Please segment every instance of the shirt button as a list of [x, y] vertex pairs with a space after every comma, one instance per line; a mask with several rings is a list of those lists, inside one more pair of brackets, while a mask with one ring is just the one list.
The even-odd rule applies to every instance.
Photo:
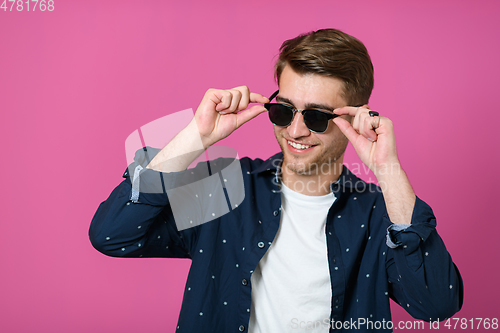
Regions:
[[239, 331], [241, 332], [245, 331], [245, 326], [244, 325], [240, 325], [239, 327]]
[[274, 216], [278, 216], [279, 213], [278, 210], [275, 210], [273, 213]]
[[259, 248], [264, 248], [265, 246], [266, 245], [262, 242], [259, 242], [258, 245]]
[[245, 279], [242, 280], [242, 285], [246, 286], [248, 283], [249, 282]]

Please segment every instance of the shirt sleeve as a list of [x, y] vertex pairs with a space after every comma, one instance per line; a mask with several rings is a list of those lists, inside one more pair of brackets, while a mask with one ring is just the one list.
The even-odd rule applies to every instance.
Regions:
[[175, 173], [161, 173], [145, 167], [159, 150], [146, 147], [137, 152], [133, 162], [123, 174], [124, 180], [115, 188], [107, 199], [100, 204], [91, 222], [89, 230], [89, 237], [92, 244], [98, 251], [109, 256], [118, 257], [161, 257], [190, 258], [190, 249], [196, 239], [196, 228], [178, 232], [170, 205], [167, 190], [178, 186], [180, 182], [186, 181], [185, 177], [186, 171]]
[[416, 318], [428, 321], [433, 320], [443, 320], [452, 316], [461, 308], [463, 301], [463, 283], [459, 272], [436, 229], [436, 219], [430, 207], [417, 197], [412, 217], [411, 225], [397, 225], [387, 221], [390, 225], [387, 231], [387, 238], [388, 252], [386, 264], [391, 297], [409, 313]]

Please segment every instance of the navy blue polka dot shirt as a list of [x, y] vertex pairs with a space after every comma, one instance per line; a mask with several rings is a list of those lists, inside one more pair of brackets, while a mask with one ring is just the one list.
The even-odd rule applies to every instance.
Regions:
[[[184, 292], [183, 301], [177, 328], [177, 332], [243, 332], [248, 330], [251, 307], [251, 276], [257, 265], [272, 243], [280, 225], [281, 203], [279, 175], [281, 152], [267, 160], [243, 158], [239, 160], [225, 158], [198, 164], [195, 168], [175, 173], [161, 173], [144, 167], [158, 150], [147, 147], [137, 153], [135, 161], [123, 174], [124, 180], [99, 207], [90, 225], [89, 236], [94, 247], [104, 254], [115, 257], [146, 257], [187, 258], [192, 261]], [[373, 323], [391, 320], [389, 298], [393, 299], [415, 318], [430, 321], [448, 319], [462, 307], [463, 284], [459, 273], [436, 230], [436, 220], [430, 207], [417, 197], [415, 204], [411, 224], [402, 226], [390, 222], [380, 188], [359, 179], [344, 166], [339, 180], [330, 186], [336, 198], [328, 213], [325, 234], [327, 239], [328, 259], [332, 293], [330, 323], [325, 331], [374, 331]], [[375, 331], [393, 331], [387, 326]], [[229, 184], [235, 182], [240, 184], [233, 189]]]

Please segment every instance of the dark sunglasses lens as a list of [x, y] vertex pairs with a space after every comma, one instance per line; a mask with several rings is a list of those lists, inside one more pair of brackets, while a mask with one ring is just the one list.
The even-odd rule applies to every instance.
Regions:
[[325, 113], [317, 111], [311, 110], [309, 110], [303, 113], [304, 117], [304, 121], [307, 127], [312, 131], [321, 133], [326, 131], [328, 124], [329, 117]]
[[290, 109], [284, 106], [280, 105], [271, 105], [268, 109], [269, 117], [272, 123], [278, 126], [287, 126], [291, 123], [293, 116], [293, 111]]

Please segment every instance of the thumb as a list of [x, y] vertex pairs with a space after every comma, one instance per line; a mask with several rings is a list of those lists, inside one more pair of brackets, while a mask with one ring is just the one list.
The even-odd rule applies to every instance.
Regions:
[[250, 93], [250, 103], [269, 103], [269, 99], [261, 94], [255, 93], [251, 92], [253, 93]]

